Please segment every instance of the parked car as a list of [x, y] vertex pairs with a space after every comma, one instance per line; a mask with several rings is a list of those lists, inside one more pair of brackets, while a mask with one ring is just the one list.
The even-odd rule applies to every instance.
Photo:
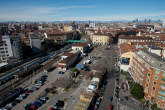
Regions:
[[7, 109], [10, 109], [16, 105], [16, 104], [12, 102], [8, 104], [4, 107]]
[[30, 107], [26, 110], [37, 110], [37, 107], [34, 105], [33, 105], [29, 106]]
[[26, 98], [27, 95], [24, 93], [22, 94], [20, 94], [19, 97], [16, 98], [16, 100], [21, 101]]
[[25, 95], [26, 93], [27, 95], [33, 92], [33, 90], [29, 90], [29, 89], [25, 91]]
[[25, 110], [36, 110], [37, 109], [36, 106], [35, 106], [31, 103], [27, 104], [24, 105]]
[[109, 98], [112, 103], [113, 97], [114, 96], [110, 96]]
[[39, 82], [35, 84], [36, 89], [37, 88], [40, 88], [42, 85], [43, 84]]
[[32, 104], [35, 105], [38, 109], [41, 105], [41, 103], [39, 101], [36, 101]]
[[58, 109], [57, 103], [55, 101], [53, 107], [55, 110]]
[[50, 107], [49, 110], [56, 110], [52, 107]]
[[113, 105], [109, 104], [111, 105], [108, 105], [108, 110], [112, 110], [113, 109]]
[[96, 103], [94, 107], [94, 110], [97, 110], [98, 109], [102, 99], [101, 98], [100, 96], [96, 101]]
[[64, 105], [64, 101], [60, 100], [57, 101], [57, 106], [59, 107], [63, 107]]
[[39, 100], [44, 103], [48, 100], [49, 100], [49, 98], [44, 96], [45, 97], [40, 97]]
[[3, 107], [4, 108], [0, 108], [0, 110], [9, 110], [7, 108]]
[[35, 91], [39, 89], [40, 88], [34, 86], [30, 88], [30, 90]]
[[60, 71], [59, 70], [59, 74], [64, 74], [66, 72]]

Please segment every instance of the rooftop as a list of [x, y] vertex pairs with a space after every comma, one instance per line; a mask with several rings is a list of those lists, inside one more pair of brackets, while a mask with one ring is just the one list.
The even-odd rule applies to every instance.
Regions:
[[120, 50], [121, 54], [128, 52], [131, 52], [129, 51], [134, 52], [136, 51], [136, 47], [134, 45], [126, 44], [128, 43], [124, 43], [120, 44]]
[[156, 68], [160, 69], [165, 71], [165, 59], [164, 58], [160, 58], [162, 57], [148, 51], [139, 51], [137, 52], [136, 52], [138, 56], [142, 58], [142, 59], [153, 67]]
[[119, 38], [122, 39], [129, 39], [132, 40], [130, 39], [141, 40], [154, 40], [150, 37], [141, 36], [129, 35], [120, 35]]

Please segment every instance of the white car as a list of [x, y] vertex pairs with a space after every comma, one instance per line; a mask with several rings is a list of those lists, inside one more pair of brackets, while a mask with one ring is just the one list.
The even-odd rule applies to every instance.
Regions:
[[0, 110], [9, 110], [6, 108], [0, 108]]

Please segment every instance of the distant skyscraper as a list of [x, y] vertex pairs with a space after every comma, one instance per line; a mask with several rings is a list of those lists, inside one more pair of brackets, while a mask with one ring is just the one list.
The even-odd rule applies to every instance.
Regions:
[[163, 25], [165, 28], [165, 19], [163, 19]]

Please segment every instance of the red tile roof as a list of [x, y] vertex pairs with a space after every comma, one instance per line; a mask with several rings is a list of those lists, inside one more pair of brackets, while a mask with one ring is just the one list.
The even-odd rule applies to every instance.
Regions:
[[122, 43], [121, 45], [120, 43], [120, 48], [121, 54], [128, 52], [135, 52], [136, 51], [136, 47], [133, 45], [128, 44], [126, 43]]
[[[58, 63], [64, 63], [66, 64], [77, 54], [70, 53], [64, 53], [66, 54], [62, 56], [68, 56], [68, 57]], [[59, 65], [60, 64], [58, 64], [58, 65]]]
[[61, 55], [62, 56], [69, 56], [67, 57], [72, 56], [75, 54], [73, 53], [68, 53], [66, 52]]
[[140, 40], [154, 40], [150, 37], [141, 36], [129, 35], [120, 35], [119, 38], [122, 39], [134, 39], [137, 40], [135, 39]]

